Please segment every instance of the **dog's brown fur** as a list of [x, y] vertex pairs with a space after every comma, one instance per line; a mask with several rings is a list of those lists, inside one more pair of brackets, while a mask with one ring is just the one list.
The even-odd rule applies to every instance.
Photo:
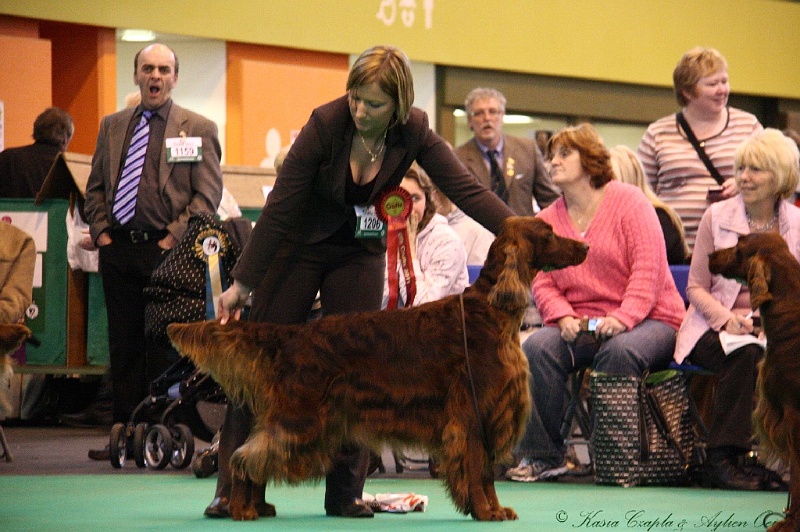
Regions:
[[0, 373], [4, 373], [11, 365], [11, 360], [9, 355], [17, 350], [27, 338], [31, 337], [31, 331], [25, 326], [21, 324], [0, 324], [0, 358]]
[[[548, 224], [532, 217], [509, 218], [492, 246], [478, 280], [463, 293], [463, 314], [459, 295], [407, 309], [332, 316], [303, 325], [286, 326], [243, 322], [170, 325], [167, 332], [176, 348], [194, 361], [200, 370], [211, 374], [233, 399], [249, 404], [257, 421], [247, 442], [234, 453], [231, 462], [235, 472], [253, 482], [295, 483], [324, 478], [343, 443], [358, 443], [378, 450], [383, 443], [421, 448], [440, 460], [439, 471], [458, 510], [479, 520], [517, 519], [514, 509], [501, 507], [494, 489], [494, 463], [511, 459], [512, 450], [523, 434], [530, 407], [528, 363], [520, 347], [519, 330], [525, 309], [529, 305], [532, 279], [539, 269], [564, 267], [581, 263], [588, 252], [584, 243], [556, 236]], [[257, 519], [252, 499], [242, 505], [232, 493], [229, 508], [234, 519]], [[466, 330], [471, 378], [467, 371], [463, 334]], [[470, 379], [474, 379], [479, 416], [475, 408]]]
[[22, 324], [0, 324], [0, 387], [0, 419], [3, 419], [3, 413], [9, 413], [11, 409], [10, 395], [8, 385], [13, 374], [13, 363], [10, 354], [16, 351], [26, 339], [31, 336], [30, 330]]
[[716, 251], [710, 255], [709, 268], [712, 273], [746, 281], [750, 289], [751, 307], [760, 310], [762, 324], [767, 340], [767, 350], [760, 365], [756, 388], [757, 404], [753, 417], [756, 435], [768, 458], [778, 457], [790, 466], [790, 506], [786, 511], [785, 519], [770, 527], [769, 532], [800, 530], [800, 446], [800, 357], [800, 265], [790, 251], [784, 239], [778, 233], [760, 233], [741, 237], [735, 247]]

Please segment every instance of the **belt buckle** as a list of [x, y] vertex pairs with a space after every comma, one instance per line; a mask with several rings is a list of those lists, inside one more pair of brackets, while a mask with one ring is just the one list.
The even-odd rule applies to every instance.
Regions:
[[130, 238], [132, 243], [136, 244], [149, 241], [149, 235], [144, 231], [131, 230], [129, 234], [130, 234]]

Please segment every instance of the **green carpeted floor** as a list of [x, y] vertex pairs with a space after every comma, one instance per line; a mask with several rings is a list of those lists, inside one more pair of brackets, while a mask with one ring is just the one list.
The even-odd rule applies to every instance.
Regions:
[[315, 530], [452, 530], [456, 528], [473, 530], [540, 531], [597, 530], [697, 531], [764, 530], [764, 514], [781, 510], [786, 502], [786, 493], [737, 492], [683, 488], [618, 488], [566, 482], [526, 483], [499, 482], [495, 485], [503, 505], [514, 507], [520, 517], [518, 521], [499, 524], [479, 523], [457, 513], [447, 497], [440, 482], [428, 479], [367, 479], [366, 491], [372, 494], [410, 492], [430, 497], [426, 513], [400, 514], [377, 514], [375, 518], [356, 520], [325, 517], [322, 508], [324, 485], [272, 488], [268, 489], [268, 500], [276, 505], [279, 517], [246, 523], [204, 518], [201, 513], [213, 494], [216, 478], [198, 479], [190, 475], [146, 475], [0, 476], [0, 530], [70, 531], [107, 530]]

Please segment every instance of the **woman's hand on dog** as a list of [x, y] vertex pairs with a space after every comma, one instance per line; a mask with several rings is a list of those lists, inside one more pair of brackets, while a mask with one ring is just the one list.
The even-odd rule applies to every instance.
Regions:
[[251, 293], [250, 289], [235, 279], [234, 283], [225, 291], [220, 296], [218, 306], [217, 316], [223, 325], [227, 323], [232, 316], [234, 320], [239, 320], [241, 316], [241, 310], [247, 303]]

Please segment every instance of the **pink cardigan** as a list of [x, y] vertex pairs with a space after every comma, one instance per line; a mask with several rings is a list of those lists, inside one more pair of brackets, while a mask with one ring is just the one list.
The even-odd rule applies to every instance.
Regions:
[[578, 318], [613, 316], [630, 330], [647, 318], [661, 321], [678, 330], [685, 313], [684, 303], [676, 287], [668, 266], [663, 235], [655, 210], [641, 191], [632, 185], [611, 181], [606, 186], [606, 192], [599, 209], [586, 232], [582, 236], [571, 223], [563, 197], [539, 213], [539, 217], [551, 224], [557, 234], [587, 242], [590, 247], [586, 261], [579, 265], [549, 272], [540, 272], [533, 281], [533, 289], [536, 306], [546, 324], [553, 324], [562, 317], [571, 316]]
[[[750, 233], [746, 217], [746, 209], [740, 194], [730, 199], [712, 204], [705, 212], [698, 229], [697, 238], [689, 272], [687, 295], [690, 305], [677, 337], [674, 358], [679, 364], [687, 357], [703, 334], [710, 329], [720, 331], [732, 316], [734, 308], [741, 291], [748, 291], [747, 287], [734, 280], [711, 274], [708, 268], [708, 255], [715, 250], [735, 246], [740, 236]], [[779, 232], [787, 242], [793, 255], [800, 260], [800, 209], [788, 202], [782, 201], [779, 206]]]

